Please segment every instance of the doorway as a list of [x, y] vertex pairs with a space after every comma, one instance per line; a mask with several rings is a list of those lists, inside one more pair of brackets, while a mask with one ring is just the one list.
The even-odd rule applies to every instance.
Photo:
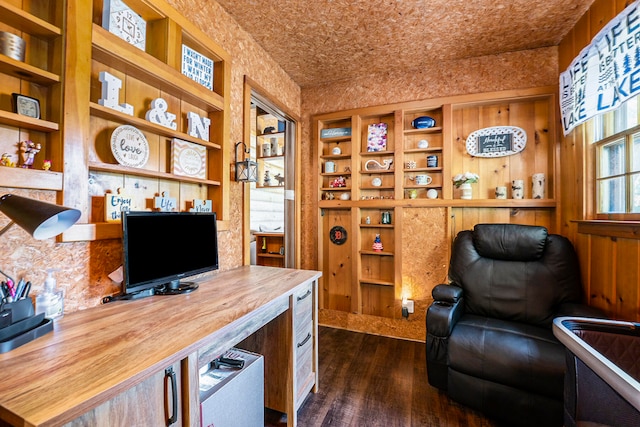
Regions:
[[275, 103], [259, 88], [246, 79], [245, 84], [245, 139], [248, 143], [251, 159], [258, 163], [258, 180], [245, 186], [244, 209], [245, 264], [292, 268], [298, 267], [299, 261], [297, 254], [299, 205], [296, 199], [297, 189], [296, 178], [297, 120]]

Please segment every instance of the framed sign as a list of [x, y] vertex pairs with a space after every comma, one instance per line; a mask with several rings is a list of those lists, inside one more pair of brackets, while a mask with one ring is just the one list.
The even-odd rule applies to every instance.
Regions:
[[38, 119], [40, 118], [40, 105], [38, 100], [21, 94], [13, 93], [13, 100], [14, 112], [18, 114]]
[[498, 126], [480, 129], [473, 132], [469, 135], [466, 141], [466, 150], [469, 155], [479, 157], [501, 157], [516, 154], [522, 151], [526, 147], [527, 136], [524, 129], [514, 126]]
[[182, 47], [182, 65], [181, 70], [182, 74], [186, 76], [210, 90], [213, 90], [213, 76], [214, 64], [213, 60], [201, 54], [195, 50], [183, 44]]
[[502, 133], [504, 134], [482, 135], [478, 136], [478, 153], [482, 154], [485, 153], [494, 153], [512, 151], [512, 133]]
[[206, 147], [201, 145], [174, 138], [173, 143], [172, 168], [173, 174], [178, 175], [204, 179], [206, 178]]
[[146, 21], [125, 4], [122, 0], [104, 0], [103, 15], [102, 19], [103, 27], [113, 34], [144, 51], [146, 42]]
[[138, 129], [130, 125], [123, 125], [116, 128], [111, 135], [111, 150], [117, 162], [124, 166], [141, 168], [146, 164], [149, 158], [149, 145], [143, 133]]

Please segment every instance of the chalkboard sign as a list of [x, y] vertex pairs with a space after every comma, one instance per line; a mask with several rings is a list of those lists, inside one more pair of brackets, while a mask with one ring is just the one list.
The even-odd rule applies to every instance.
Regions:
[[494, 153], [507, 152], [512, 150], [512, 133], [505, 133], [503, 134], [499, 134], [478, 136], [478, 153]]
[[473, 132], [467, 137], [466, 144], [465, 143], [468, 155], [488, 158], [501, 157], [516, 154], [522, 151], [526, 147], [527, 136], [524, 129], [514, 126], [498, 126], [480, 129]]

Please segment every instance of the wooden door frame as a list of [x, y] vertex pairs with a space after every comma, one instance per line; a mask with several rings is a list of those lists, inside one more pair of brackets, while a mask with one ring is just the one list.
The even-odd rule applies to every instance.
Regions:
[[[294, 178], [294, 182], [293, 186], [294, 192], [294, 218], [293, 231], [295, 243], [294, 265], [289, 266], [293, 268], [300, 268], [300, 218], [301, 212], [300, 189], [301, 191], [300, 168], [301, 120], [298, 115], [292, 113], [290, 109], [278, 101], [276, 97], [271, 94], [245, 74], [244, 79], [243, 106], [243, 139], [248, 147], [251, 136], [251, 109], [252, 95], [255, 94], [264, 99], [281, 113], [289, 120], [295, 123], [295, 143], [293, 172]], [[248, 210], [250, 206], [250, 191], [243, 186], [242, 221], [243, 251], [243, 265], [250, 265], [250, 218]]]

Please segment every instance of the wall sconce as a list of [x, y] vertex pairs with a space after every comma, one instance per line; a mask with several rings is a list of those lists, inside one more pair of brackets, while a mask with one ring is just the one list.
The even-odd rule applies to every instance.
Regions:
[[256, 162], [252, 161], [249, 157], [245, 157], [244, 160], [238, 161], [238, 147], [241, 143], [243, 147], [243, 154], [249, 154], [251, 150], [247, 148], [245, 142], [239, 142], [235, 144], [235, 177], [236, 181], [241, 182], [258, 182], [258, 166]]

